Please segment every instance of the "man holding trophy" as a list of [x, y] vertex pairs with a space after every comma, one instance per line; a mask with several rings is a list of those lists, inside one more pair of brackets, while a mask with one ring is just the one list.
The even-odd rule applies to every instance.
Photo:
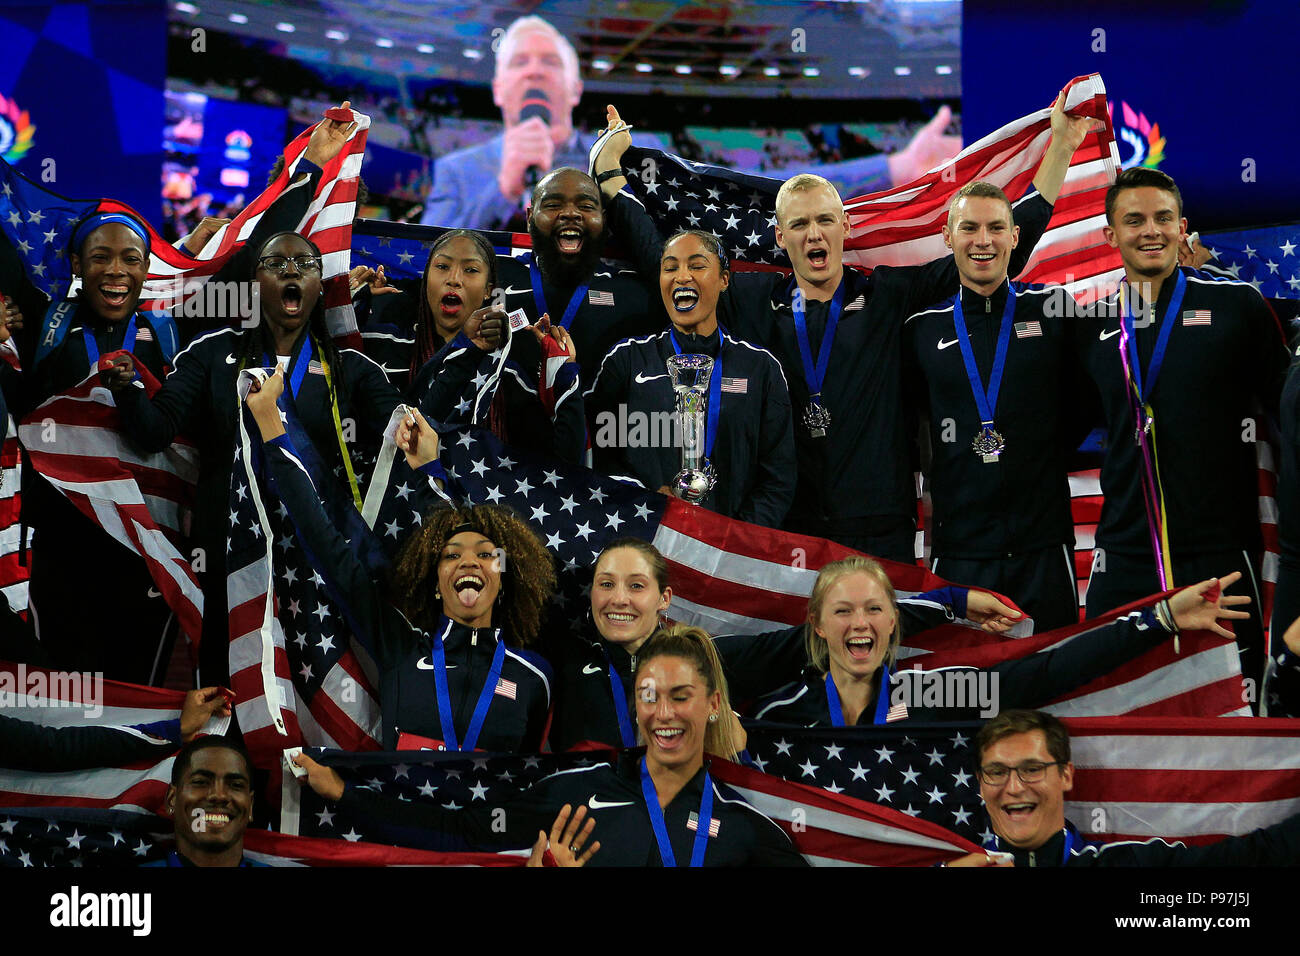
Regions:
[[659, 272], [660, 290], [671, 326], [656, 335], [624, 340], [607, 354], [586, 399], [596, 469], [628, 479], [730, 517], [770, 527], [779, 527], [791, 504], [795, 486], [794, 438], [789, 394], [780, 366], [769, 352], [733, 337], [717, 322], [717, 302], [731, 278], [724, 249], [714, 235], [693, 230], [677, 233], [664, 245]]

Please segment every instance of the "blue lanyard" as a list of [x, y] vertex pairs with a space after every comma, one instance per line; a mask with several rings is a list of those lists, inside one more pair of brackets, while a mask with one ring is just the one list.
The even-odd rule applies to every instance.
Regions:
[[[1089, 844], [1076, 832], [1067, 826], [1062, 829], [1063, 837], [1063, 843], [1062, 866], [1067, 865], [1075, 848], [1082, 849]], [[983, 849], [1002, 852], [1000, 838], [995, 835], [983, 844]]]
[[806, 381], [810, 395], [820, 396], [829, 362], [830, 353], [843, 304], [845, 285], [843, 279], [832, 299], [826, 326], [818, 353], [817, 364], [813, 366], [802, 291], [796, 287], [791, 303], [797, 340]]
[[[82, 330], [87, 354], [92, 371], [97, 370], [100, 354], [94, 334], [88, 325], [83, 325]], [[132, 314], [123, 339], [122, 350], [133, 353], [136, 339], [137, 329], [136, 323], [137, 316]]]
[[[710, 378], [705, 441], [705, 457], [711, 459], [718, 429], [721, 402], [722, 360], [722, 336], [724, 331], [719, 323], [718, 331], [719, 339], [718, 357], [713, 361]], [[676, 354], [681, 356], [682, 350], [674, 332], [670, 325], [669, 332], [670, 340]]]
[[[304, 334], [296, 354], [291, 361], [292, 371], [288, 383], [290, 392], [295, 401], [308, 370], [313, 354], [310, 334]], [[264, 361], [267, 367], [274, 367], [275, 363], [273, 363], [270, 357], [264, 355]]]
[[[1124, 295], [1124, 313], [1121, 319], [1126, 335], [1138, 399], [1141, 404], [1147, 404], [1154, 389], [1163, 361], [1169, 340], [1186, 289], [1186, 278], [1181, 269], [1176, 269], [1176, 282], [1166, 311], [1162, 319], [1155, 347], [1144, 383], [1134, 329], [1131, 296]], [[1156, 304], [1152, 303], [1153, 312]]]
[[[474, 750], [487, 713], [496, 690], [503, 664], [505, 647], [504, 641], [498, 635], [497, 644], [487, 678], [481, 691], [465, 736], [464, 746], [459, 746], [455, 729], [448, 686], [444, 647], [441, 636], [435, 636], [431, 653], [434, 672], [438, 707], [442, 736], [447, 749], [453, 751], [470, 751]], [[450, 628], [444, 628], [442, 633], [446, 633]]]
[[627, 704], [626, 691], [621, 679], [616, 670], [608, 651], [602, 647], [607, 664], [607, 668], [621, 740], [624, 747], [632, 747], [636, 745], [636, 738], [632, 725]]
[[[662, 863], [666, 867], [676, 867], [675, 856], [668, 835], [663, 812], [659, 805], [657, 791], [649, 774], [646, 760], [643, 756], [639, 764], [643, 794], [659, 848]], [[697, 827], [693, 845], [690, 867], [697, 868], [702, 867], [709, 834], [710, 823], [712, 819], [713, 787], [710, 775], [706, 771], [703, 781], [704, 791], [697, 817]]]
[[[542, 313], [551, 314], [545, 298], [540, 270], [534, 259], [530, 257], [528, 264], [534, 298], [539, 318]], [[584, 283], [575, 290], [567, 305], [559, 323], [564, 329], [568, 330], [578, 310], [585, 299], [589, 288], [589, 283]]]
[[1001, 320], [993, 365], [987, 390], [982, 385], [964, 318], [961, 303], [962, 295], [960, 291], [954, 302], [953, 317], [961, 352], [982, 425], [992, 427], [1007, 355], [1014, 314], [1016, 293], [1013, 287], [1007, 283], [1007, 300]]
[[[830, 718], [832, 727], [846, 727], [840, 695], [829, 670], [825, 676], [825, 684]], [[889, 687], [890, 677], [888, 665], [882, 664], [880, 669], [881, 675], [881, 683], [877, 693], [877, 702], [872, 724], [881, 725], [885, 723], [889, 708], [885, 689]]]

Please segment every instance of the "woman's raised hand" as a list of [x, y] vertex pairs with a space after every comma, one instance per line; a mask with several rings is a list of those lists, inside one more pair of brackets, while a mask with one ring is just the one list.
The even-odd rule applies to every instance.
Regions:
[[557, 867], [583, 867], [600, 848], [599, 840], [585, 846], [595, 826], [595, 818], [586, 819], [585, 827], [583, 823], [588, 808], [581, 804], [571, 816], [572, 806], [566, 803], [561, 809], [554, 821], [549, 836], [541, 830], [533, 847], [527, 866], [532, 867], [542, 867], [544, 855], [548, 847]]

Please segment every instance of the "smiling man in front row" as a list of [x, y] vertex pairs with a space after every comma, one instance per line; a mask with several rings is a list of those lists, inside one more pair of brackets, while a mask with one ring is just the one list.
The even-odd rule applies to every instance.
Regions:
[[[1087, 842], [1065, 817], [1065, 794], [1074, 788], [1075, 769], [1071, 760], [1069, 733], [1059, 719], [1040, 711], [1008, 710], [986, 723], [975, 740], [980, 788], [994, 835], [985, 845], [986, 850], [1011, 854], [1016, 866], [1205, 866], [1294, 865], [1300, 861], [1300, 814], [1268, 827], [1210, 844], [1191, 847], [1162, 839], [1095, 844]], [[987, 866], [990, 860], [984, 852], [954, 860], [951, 865]]]
[[165, 811], [173, 818], [176, 847], [165, 860], [151, 865], [212, 867], [264, 866], [243, 856], [243, 839], [253, 808], [251, 766], [246, 752], [236, 740], [220, 736], [204, 736], [186, 745], [177, 755], [173, 764], [172, 779], [165, 798]]

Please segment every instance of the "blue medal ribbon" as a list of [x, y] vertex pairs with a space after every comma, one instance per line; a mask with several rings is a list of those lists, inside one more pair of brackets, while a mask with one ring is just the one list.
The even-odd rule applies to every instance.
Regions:
[[[545, 299], [540, 270], [534, 259], [530, 257], [528, 262], [533, 293], [539, 318], [543, 313], [552, 314]], [[589, 283], [584, 283], [575, 290], [568, 303], [559, 324], [566, 330], [568, 330], [588, 292]]]
[[[95, 336], [93, 332], [88, 325], [83, 325], [82, 330], [86, 350], [92, 371], [97, 370], [100, 354]], [[121, 348], [126, 351], [134, 353], [137, 331], [137, 316], [133, 313], [128, 323]]]
[[[462, 746], [458, 744], [450, 698], [442, 637], [435, 635], [431, 652], [442, 736], [447, 749], [453, 751], [470, 751], [474, 750], [499, 680], [504, 660], [505, 644], [498, 634], [497, 644], [487, 678], [478, 699]], [[447, 633], [448, 627], [441, 631]]]
[[[842, 706], [838, 690], [829, 670], [825, 676], [825, 684], [830, 720], [833, 727], [846, 727]], [[888, 698], [883, 690], [889, 686], [890, 678], [890, 672], [887, 665], [882, 664], [880, 668], [881, 676], [881, 683], [877, 693], [877, 701], [873, 721], [874, 725], [884, 725], [889, 709]]]
[[[711, 459], [718, 429], [721, 402], [722, 360], [722, 344], [721, 337], [724, 331], [719, 323], [718, 329], [719, 343], [718, 357], [714, 359], [710, 378], [705, 441], [705, 459]], [[677, 356], [683, 353], [674, 331], [670, 326], [669, 333], [671, 343]]]
[[[643, 794], [660, 853], [662, 863], [666, 867], [677, 867], [675, 856], [668, 835], [663, 811], [659, 804], [657, 791], [648, 771], [646, 759], [642, 757], [640, 764], [640, 772]], [[702, 867], [708, 840], [713, 804], [713, 783], [706, 770], [703, 781], [703, 793], [697, 817], [697, 827], [693, 845], [690, 867], [697, 868]]]
[[954, 302], [953, 315], [958, 341], [969, 381], [983, 428], [992, 429], [1001, 381], [1003, 376], [1013, 322], [1016, 292], [1008, 281], [1007, 288], [1007, 299], [1001, 320], [993, 365], [987, 390], [983, 387], [964, 319], [961, 303], [962, 295], [960, 291]]
[[[1180, 269], [1175, 269], [1176, 281], [1168, 306], [1162, 318], [1155, 346], [1144, 381], [1135, 334], [1131, 295], [1124, 296], [1124, 312], [1121, 319], [1127, 338], [1133, 376], [1139, 402], [1143, 405], [1148, 404], [1162, 366], [1169, 339], [1186, 289], [1186, 276]], [[1143, 425], [1135, 422], [1139, 428]]]
[[633, 729], [627, 704], [626, 690], [620, 677], [607, 650], [601, 647], [607, 664], [607, 670], [614, 702], [615, 711], [620, 731], [620, 736], [624, 747], [634, 747], [636, 743], [636, 737]]
[[[303, 334], [301, 342], [291, 362], [292, 371], [288, 381], [288, 389], [295, 401], [307, 373], [313, 354], [310, 334]], [[274, 361], [264, 354], [264, 363], [266, 367], [273, 368], [278, 364], [278, 359]]]
[[832, 299], [826, 326], [819, 350], [816, 366], [813, 365], [803, 295], [797, 286], [791, 300], [795, 329], [805, 378], [813, 405], [820, 405], [819, 399], [822, 391], [831, 350], [842, 308], [845, 289], [843, 278]]

